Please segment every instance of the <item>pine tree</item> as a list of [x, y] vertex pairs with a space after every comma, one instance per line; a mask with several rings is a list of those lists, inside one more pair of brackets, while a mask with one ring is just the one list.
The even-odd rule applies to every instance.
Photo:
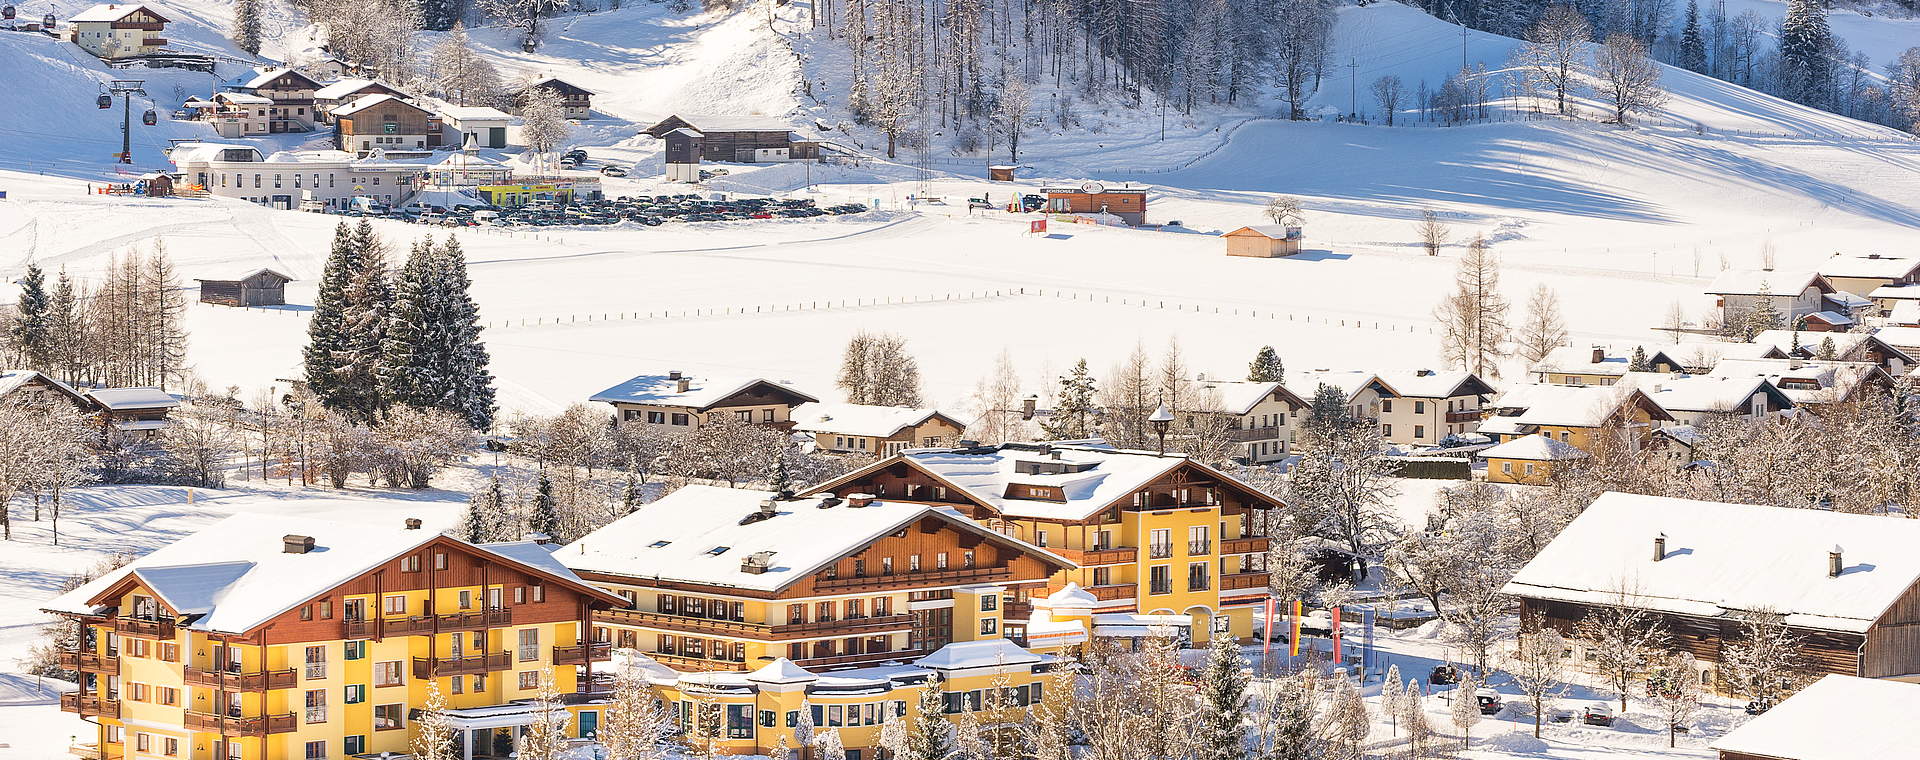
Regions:
[[419, 0], [419, 15], [422, 29], [445, 30], [457, 27], [459, 20], [465, 13], [464, 3], [460, 0]]
[[262, 41], [262, 33], [259, 0], [235, 0], [232, 39], [236, 47], [250, 55], [258, 55]]
[[44, 273], [36, 263], [30, 262], [20, 282], [21, 294], [15, 304], [13, 324], [9, 328], [9, 337], [16, 351], [26, 359], [28, 368], [52, 374], [56, 351], [52, 343], [52, 329], [50, 317], [50, 300], [44, 286]]
[[1399, 722], [1400, 707], [1404, 687], [1397, 664], [1390, 664], [1381, 688], [1381, 699], [1382, 711], [1390, 720], [1390, 729], [1397, 737]]
[[1450, 718], [1453, 725], [1461, 733], [1463, 749], [1471, 746], [1471, 729], [1482, 717], [1478, 703], [1477, 694], [1479, 686], [1478, 678], [1470, 671], [1464, 674], [1455, 686], [1450, 707]]
[[1203, 669], [1199, 689], [1200, 707], [1196, 727], [1194, 760], [1240, 760], [1245, 752], [1248, 688], [1250, 679], [1244, 670], [1245, 660], [1237, 639], [1225, 631], [1216, 631], [1211, 634], [1207, 660]]
[[638, 511], [642, 503], [642, 488], [637, 476], [629, 471], [626, 476], [623, 492], [623, 508], [625, 514], [632, 514]]
[[1833, 93], [1833, 57], [1835, 42], [1828, 24], [1825, 3], [1821, 0], [1788, 0], [1786, 14], [1782, 20], [1779, 35], [1780, 88], [1786, 97], [1797, 102], [1820, 107], [1830, 105]]
[[80, 383], [83, 370], [87, 365], [91, 351], [86, 313], [81, 304], [82, 298], [64, 267], [60, 273], [48, 305], [49, 344], [54, 348], [53, 370], [67, 384]]
[[1681, 67], [1691, 71], [1705, 73], [1707, 68], [1707, 43], [1700, 24], [1697, 0], [1688, 0], [1681, 37], [1678, 63]]
[[546, 475], [542, 474], [539, 479], [536, 493], [532, 505], [532, 511], [529, 517], [529, 530], [546, 535], [556, 543], [561, 543], [559, 519], [551, 481]]
[[1275, 382], [1284, 383], [1284, 365], [1273, 346], [1269, 345], [1261, 348], [1257, 353], [1249, 368], [1248, 380], [1252, 382]]
[[342, 385], [339, 375], [341, 362], [340, 355], [347, 341], [348, 302], [347, 290], [363, 265], [354, 242], [352, 228], [344, 221], [337, 225], [329, 255], [324, 265], [312, 316], [308, 322], [308, 344], [304, 350], [304, 368], [308, 387], [323, 404], [332, 406], [331, 399], [340, 393]]
[[497, 410], [496, 395], [490, 370], [490, 355], [481, 337], [482, 329], [477, 303], [470, 293], [471, 283], [463, 250], [454, 237], [450, 236], [441, 246], [437, 259], [443, 294], [443, 324], [447, 341], [446, 356], [452, 389], [445, 408], [462, 415], [477, 431], [492, 427]]
[[1651, 371], [1652, 367], [1646, 352], [1643, 346], [1637, 345], [1634, 348], [1630, 358], [1628, 370], [1634, 372], [1644, 372]]
[[461, 531], [465, 540], [471, 543], [482, 543], [505, 539], [500, 530], [505, 503], [502, 485], [497, 475], [490, 479], [487, 489], [470, 495], [468, 502], [468, 509], [464, 518]]
[[943, 716], [945, 711], [942, 681], [936, 674], [925, 681], [915, 707], [909, 713], [907, 730], [909, 751], [899, 760], [948, 760], [954, 752], [954, 746], [950, 734], [951, 726]]
[[1084, 358], [1077, 361], [1073, 369], [1059, 380], [1060, 389], [1051, 414], [1041, 422], [1042, 431], [1050, 440], [1077, 440], [1095, 437], [1099, 434], [1099, 424], [1096, 380], [1091, 376]]
[[384, 257], [384, 245], [365, 219], [355, 228], [339, 224], [322, 276], [314, 312], [308, 327], [309, 343], [304, 352], [305, 375], [309, 388], [325, 407], [344, 413], [352, 421], [367, 425], [376, 418], [382, 405], [380, 369], [386, 318], [394, 300]]
[[424, 408], [440, 408], [444, 393], [452, 379], [444, 374], [449, 369], [442, 360], [443, 328], [441, 317], [444, 298], [433, 258], [436, 253], [432, 239], [414, 242], [395, 279], [393, 305], [386, 317], [387, 323], [382, 336], [383, 342], [380, 381], [386, 403]]

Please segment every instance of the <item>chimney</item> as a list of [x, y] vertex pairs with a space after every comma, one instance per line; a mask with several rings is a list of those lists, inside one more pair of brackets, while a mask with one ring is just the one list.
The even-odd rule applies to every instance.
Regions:
[[759, 514], [768, 517], [774, 516], [777, 512], [777, 507], [775, 499], [768, 499], [760, 502], [759, 507]]
[[315, 547], [315, 539], [310, 536], [290, 534], [283, 536], [283, 552], [290, 554], [305, 554], [311, 552]]
[[422, 520], [419, 518], [414, 518], [410, 517], [404, 519], [404, 526], [406, 530], [419, 530], [422, 526]]
[[842, 502], [834, 493], [826, 493], [821, 495], [821, 499], [816, 506], [820, 509], [827, 509], [838, 505]]
[[1663, 560], [1666, 555], [1666, 544], [1667, 536], [1663, 533], [1658, 533], [1654, 539], [1653, 546], [1653, 561], [1657, 562]]
[[1421, 369], [1416, 372], [1416, 376], [1421, 377], [1427, 377], [1432, 376], [1435, 374], [1433, 370], [1429, 369]]
[[670, 370], [668, 374], [668, 379], [673, 380], [680, 380], [683, 376], [681, 371], [677, 370]]
[[1829, 552], [1829, 564], [1828, 571], [1829, 577], [1837, 577], [1841, 575], [1844, 566], [1843, 559], [1843, 552], [1842, 547], [1836, 544]]
[[1594, 346], [1592, 349], [1592, 354], [1591, 361], [1594, 363], [1599, 363], [1605, 360], [1606, 356], [1604, 347], [1598, 346]]
[[857, 493], [847, 496], [847, 505], [851, 508], [861, 508], [869, 506], [875, 498], [873, 495], [865, 493]]
[[538, 531], [525, 534], [524, 539], [540, 545], [548, 544], [552, 538], [547, 534]]
[[1023, 420], [1031, 420], [1037, 414], [1037, 397], [1031, 395], [1022, 399], [1021, 404], [1021, 414]]
[[764, 574], [770, 567], [771, 559], [775, 552], [761, 551], [752, 554], [742, 559], [741, 566], [741, 571], [750, 574]]
[[677, 379], [675, 387], [677, 393], [687, 393], [690, 387], [690, 379], [682, 377]]

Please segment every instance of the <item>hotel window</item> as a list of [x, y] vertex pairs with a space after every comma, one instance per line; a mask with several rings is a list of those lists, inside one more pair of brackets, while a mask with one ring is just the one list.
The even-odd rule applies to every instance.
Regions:
[[309, 679], [320, 679], [326, 677], [326, 648], [322, 646], [306, 646], [305, 651], [305, 677]]
[[331, 600], [323, 600], [317, 603], [320, 620], [330, 620], [333, 616], [333, 610]]
[[518, 659], [523, 662], [532, 661], [538, 659], [539, 636], [539, 629], [523, 629], [518, 632]]
[[456, 695], [464, 693], [464, 688], [465, 680], [463, 676], [453, 676], [450, 680], [450, 692]]
[[152, 742], [152, 735], [145, 733], [136, 733], [136, 750], [142, 752], [151, 752]]
[[143, 702], [149, 701], [150, 695], [150, 688], [148, 684], [135, 682], [128, 682], [126, 692], [128, 701]]
[[400, 570], [403, 572], [418, 572], [420, 569], [419, 555], [409, 555], [401, 558], [400, 563]]
[[646, 411], [645, 416], [646, 422], [650, 424], [664, 424], [666, 421], [666, 413], [657, 411]]
[[343, 644], [343, 657], [347, 660], [357, 660], [364, 659], [366, 655], [366, 641], [348, 641]]
[[375, 705], [373, 723], [375, 730], [389, 730], [400, 729], [404, 727], [403, 718], [403, 706], [399, 704]]
[[1045, 547], [1049, 546], [1049, 533], [1045, 530], [1040, 530], [1036, 532], [1036, 537], [1035, 544], [1041, 547]]
[[463, 590], [458, 593], [458, 607], [463, 610], [472, 608], [472, 592]]
[[1094, 586], [1101, 586], [1110, 585], [1111, 568], [1105, 567], [1097, 567], [1092, 569], [1092, 582]]
[[303, 722], [307, 724], [325, 723], [327, 719], [327, 706], [325, 690], [306, 690], [304, 697], [304, 707]]
[[775, 421], [775, 411], [772, 409], [762, 409], [761, 421], [764, 423], [770, 423]]
[[[526, 590], [524, 586], [519, 586], [514, 588], [514, 605], [522, 604], [526, 603]], [[663, 611], [671, 613], [671, 610], [663, 607]]]
[[882, 566], [881, 573], [884, 575], [891, 575], [894, 571], [894, 566], [893, 557], [882, 557]]
[[805, 622], [805, 606], [803, 603], [787, 604], [787, 620], [788, 624], [796, 624]]
[[919, 572], [921, 569], [921, 555], [917, 554], [913, 554], [909, 556], [909, 572]]
[[1210, 587], [1210, 581], [1209, 564], [1205, 562], [1194, 562], [1189, 565], [1188, 591], [1204, 591]]
[[935, 570], [943, 570], [948, 569], [948, 557], [946, 552], [940, 552], [936, 554], [936, 559]]
[[538, 677], [539, 675], [537, 671], [523, 671], [518, 674], [518, 685], [521, 690], [530, 690], [538, 688]]
[[1414, 403], [1414, 412], [1417, 414], [1421, 414], [1425, 413], [1425, 402], [1416, 400]]
[[992, 635], [997, 633], [998, 618], [981, 618], [980, 625], [980, 633], [983, 635]]
[[179, 749], [178, 738], [166, 737], [163, 743], [163, 754], [167, 756], [177, 756]]
[[448, 569], [447, 555], [443, 552], [434, 552], [434, 569], [437, 571]]
[[971, 568], [975, 567], [975, 552], [971, 550], [963, 551], [963, 568]]
[[160, 686], [156, 688], [157, 701], [159, 705], [176, 706], [179, 704], [179, 693], [177, 689], [170, 687]]
[[1165, 565], [1158, 565], [1150, 568], [1150, 588], [1149, 593], [1157, 595], [1171, 593], [1171, 578], [1170, 567]]
[[859, 619], [864, 617], [863, 611], [864, 607], [862, 600], [858, 599], [849, 599], [844, 601], [844, 618], [849, 620], [854, 619]]
[[886, 597], [877, 597], [872, 600], [872, 614], [876, 617], [885, 617], [890, 615], [890, 598]]
[[984, 612], [996, 611], [998, 608], [999, 597], [997, 593], [983, 594], [980, 598], [980, 610]]
[[1425, 436], [1424, 425], [1416, 425], [1414, 429], [1414, 435], [1417, 439]]
[[347, 704], [358, 704], [365, 701], [366, 687], [364, 684], [350, 684], [344, 687], [344, 691], [343, 702]]
[[160, 642], [158, 645], [158, 651], [159, 659], [170, 662], [176, 662], [179, 660], [178, 651], [178, 645], [170, 642]]
[[402, 661], [383, 661], [374, 664], [374, 685], [378, 687], [395, 686], [404, 684], [403, 677]]
[[365, 735], [350, 735], [343, 738], [343, 751], [346, 755], [351, 756], [365, 753]]
[[1392, 413], [1392, 400], [1382, 400], [1380, 403], [1380, 410], [1384, 413]]
[[539, 585], [535, 585], [531, 587], [532, 602], [539, 603], [544, 602], [544, 586]]

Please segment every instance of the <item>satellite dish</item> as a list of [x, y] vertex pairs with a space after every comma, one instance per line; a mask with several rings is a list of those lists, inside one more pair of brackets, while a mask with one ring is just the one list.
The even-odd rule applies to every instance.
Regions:
[[1102, 183], [1090, 180], [1083, 183], [1080, 188], [1083, 193], [1091, 195], [1096, 195], [1104, 193], [1106, 189]]

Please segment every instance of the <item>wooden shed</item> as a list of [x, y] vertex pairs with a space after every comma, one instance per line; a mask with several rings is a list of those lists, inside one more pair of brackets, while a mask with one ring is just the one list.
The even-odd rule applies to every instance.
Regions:
[[758, 163], [819, 159], [819, 143], [796, 139], [791, 127], [779, 121], [757, 117], [730, 117], [707, 115], [672, 115], [641, 132], [662, 140], [676, 129], [689, 128], [702, 134], [701, 158], [706, 161]]
[[1099, 182], [1089, 181], [1073, 187], [1052, 187], [1041, 190], [1047, 197], [1047, 210], [1056, 213], [1091, 214], [1100, 213], [1111, 214], [1130, 226], [1144, 226], [1147, 204], [1147, 188], [1139, 187], [1110, 188]]
[[699, 166], [704, 148], [704, 134], [687, 126], [672, 130], [664, 135], [665, 146], [664, 159], [666, 170], [666, 179], [670, 181], [699, 182]]
[[1227, 255], [1251, 257], [1282, 257], [1299, 253], [1301, 238], [1300, 228], [1280, 225], [1253, 225], [1239, 228], [1224, 234]]
[[200, 302], [213, 304], [235, 306], [268, 306], [285, 304], [284, 285], [293, 278], [270, 269], [261, 269], [237, 279], [231, 280], [196, 279], [200, 284]]

